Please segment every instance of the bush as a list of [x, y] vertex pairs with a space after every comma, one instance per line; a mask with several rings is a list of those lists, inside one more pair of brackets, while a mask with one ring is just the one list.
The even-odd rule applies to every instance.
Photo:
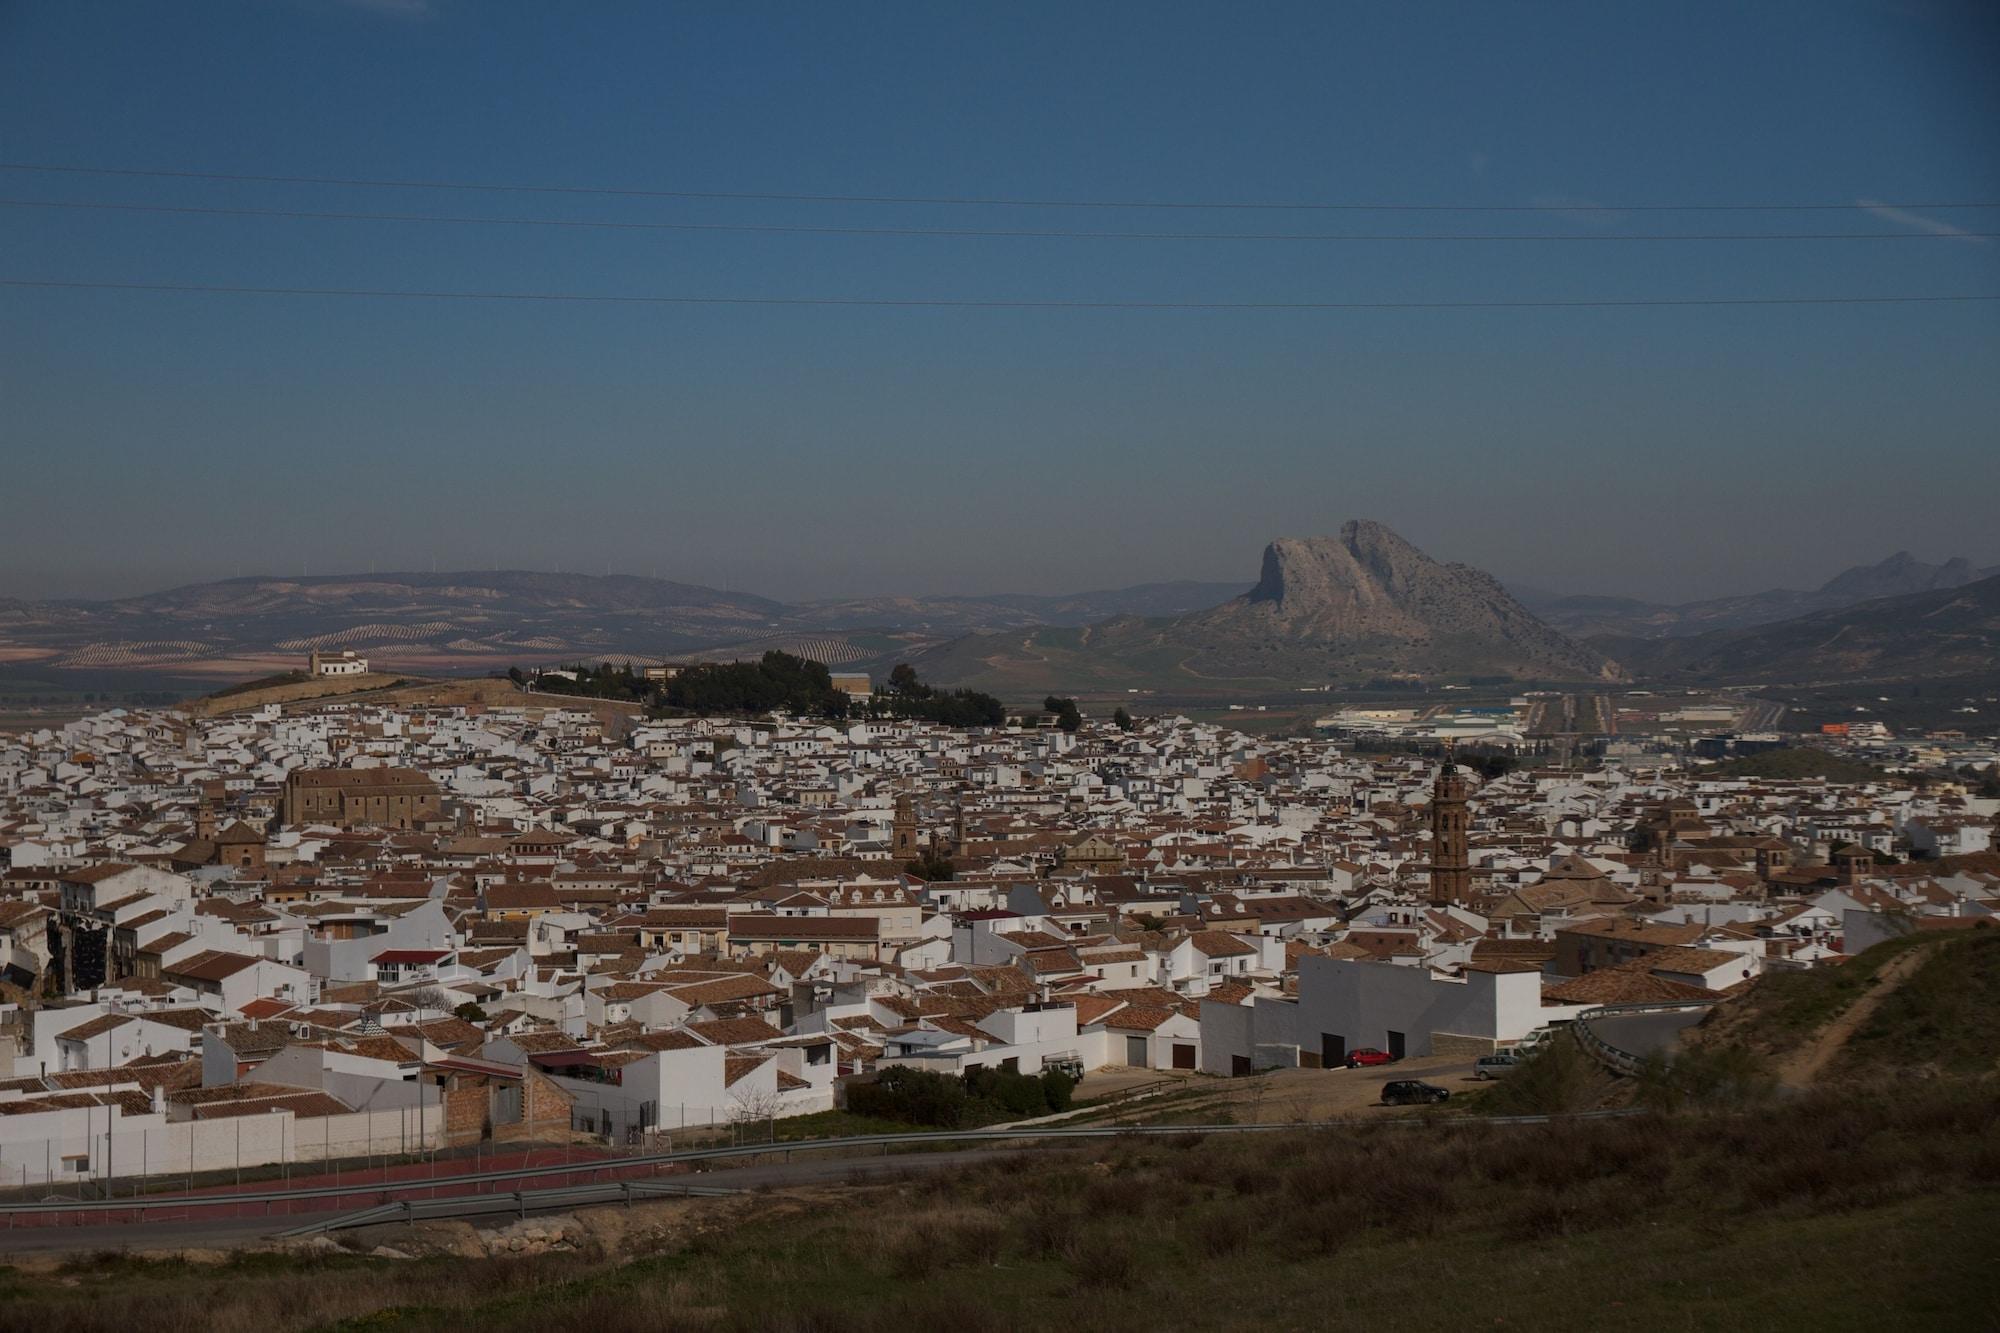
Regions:
[[1565, 1036], [1544, 1043], [1488, 1094], [1484, 1105], [1496, 1114], [1566, 1114], [1588, 1109], [1601, 1097], [1606, 1078], [1572, 1038]]
[[1642, 1105], [1669, 1112], [1687, 1107], [1735, 1108], [1763, 1101], [1774, 1091], [1775, 1081], [1759, 1060], [1743, 1046], [1713, 1047], [1690, 1047], [1676, 1052], [1671, 1061], [1657, 1055], [1649, 1058], [1639, 1073], [1639, 1095]]
[[847, 1108], [851, 1113], [946, 1129], [958, 1128], [965, 1119], [968, 1102], [965, 1088], [958, 1079], [945, 1075], [897, 1066], [882, 1070], [873, 1082], [850, 1084], [847, 1093]]
[[1067, 1264], [1081, 1286], [1117, 1289], [1127, 1289], [1137, 1284], [1140, 1274], [1138, 1256], [1130, 1241], [1119, 1235], [1099, 1232], [1089, 1235], [1071, 1246]]

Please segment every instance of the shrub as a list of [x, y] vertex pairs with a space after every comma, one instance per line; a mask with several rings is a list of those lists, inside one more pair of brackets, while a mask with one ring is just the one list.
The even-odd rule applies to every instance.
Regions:
[[1031, 1117], [1044, 1114], [1049, 1108], [1042, 1079], [1005, 1069], [981, 1067], [966, 1071], [964, 1077], [964, 1089], [971, 1098], [987, 1102], [1016, 1117]]
[[1067, 1263], [1080, 1286], [1117, 1289], [1127, 1289], [1137, 1284], [1140, 1274], [1138, 1257], [1130, 1242], [1121, 1236], [1095, 1232], [1072, 1246]]
[[1031, 1255], [1042, 1258], [1062, 1258], [1071, 1250], [1080, 1232], [1079, 1215], [1068, 1208], [1044, 1207], [1029, 1208], [1021, 1224], [1022, 1237]]
[[948, 1129], [958, 1127], [964, 1122], [968, 1098], [961, 1082], [949, 1076], [897, 1066], [882, 1070], [873, 1082], [851, 1084], [847, 1091], [848, 1110], [856, 1114]]
[[1657, 1055], [1648, 1059], [1638, 1075], [1640, 1104], [1667, 1111], [1691, 1107], [1735, 1108], [1763, 1101], [1773, 1093], [1775, 1081], [1759, 1059], [1744, 1046], [1692, 1047], [1677, 1051], [1670, 1061]]
[[1605, 1078], [1573, 1039], [1561, 1038], [1544, 1043], [1488, 1094], [1484, 1104], [1497, 1114], [1565, 1114], [1586, 1109], [1600, 1097]]

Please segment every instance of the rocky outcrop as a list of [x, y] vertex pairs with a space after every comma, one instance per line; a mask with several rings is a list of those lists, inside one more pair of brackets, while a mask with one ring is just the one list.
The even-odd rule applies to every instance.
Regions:
[[1618, 680], [1623, 674], [1614, 662], [1550, 628], [1514, 599], [1495, 578], [1468, 565], [1438, 562], [1379, 522], [1349, 521], [1335, 537], [1279, 539], [1266, 548], [1259, 582], [1249, 593], [1211, 610], [1176, 620], [1163, 631], [1164, 639], [1191, 647], [1190, 669], [1203, 673], [1271, 675], [1275, 666], [1313, 677], [1382, 673], [1507, 675], [1525, 679]]

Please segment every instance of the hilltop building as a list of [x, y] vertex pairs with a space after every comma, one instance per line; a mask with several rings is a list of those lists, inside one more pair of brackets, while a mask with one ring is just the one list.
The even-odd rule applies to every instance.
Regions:
[[350, 650], [344, 650], [336, 657], [314, 651], [309, 654], [308, 674], [313, 678], [358, 676], [366, 674], [369, 669], [369, 661]]

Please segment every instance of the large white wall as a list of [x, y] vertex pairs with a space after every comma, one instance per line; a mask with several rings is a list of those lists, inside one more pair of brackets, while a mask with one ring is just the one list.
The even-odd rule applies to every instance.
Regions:
[[[126, 1116], [114, 1108], [80, 1108], [0, 1117], [0, 1185], [35, 1185], [82, 1179], [173, 1176], [246, 1167], [404, 1153], [440, 1146], [443, 1112], [434, 1102], [431, 1106], [298, 1119], [290, 1111], [171, 1123], [160, 1113]], [[65, 1157], [88, 1156], [85, 1172], [67, 1171]]]
[[1571, 1018], [1585, 1006], [1543, 1006], [1539, 972], [1467, 972], [1457, 977], [1440, 976], [1421, 966], [1305, 957], [1299, 970], [1298, 1039], [1302, 1048], [1317, 1053], [1323, 1033], [1342, 1036], [1348, 1048], [1367, 1046], [1390, 1049], [1390, 1031], [1403, 1033], [1406, 1056], [1432, 1054], [1432, 1034], [1454, 1034], [1497, 1042], [1516, 1041], [1552, 1019]]

